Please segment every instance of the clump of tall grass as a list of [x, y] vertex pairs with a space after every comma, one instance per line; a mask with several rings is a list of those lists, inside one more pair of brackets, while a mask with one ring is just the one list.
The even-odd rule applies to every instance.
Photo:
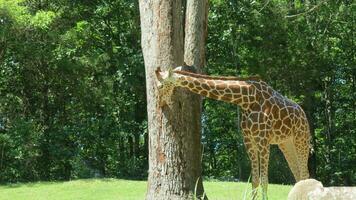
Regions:
[[[268, 200], [268, 197], [266, 193], [265, 194], [261, 186], [251, 190], [249, 189], [251, 184], [250, 185], [251, 176], [252, 175], [250, 175], [247, 182], [244, 184], [246, 185], [244, 191], [243, 196], [240, 198], [236, 197], [236, 200], [258, 200], [262, 195], [262, 199], [264, 200]], [[196, 181], [194, 195], [194, 200], [204, 200], [208, 199], [207, 195], [206, 194], [206, 190], [200, 197], [197, 193], [197, 188], [201, 177], [199, 177]], [[235, 198], [232, 198], [228, 200], [235, 200]], [[259, 195], [261, 194], [261, 196]]]

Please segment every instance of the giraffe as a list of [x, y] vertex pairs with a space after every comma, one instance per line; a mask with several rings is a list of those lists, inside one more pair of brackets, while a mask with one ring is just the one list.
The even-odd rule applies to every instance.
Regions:
[[238, 105], [242, 108], [242, 116], [241, 125], [245, 147], [251, 162], [251, 180], [254, 193], [253, 198], [257, 195], [256, 188], [261, 185], [264, 199], [266, 198], [268, 182], [268, 167], [270, 147], [271, 144], [276, 144], [284, 154], [290, 169], [296, 181], [303, 180], [309, 178], [309, 173], [307, 165], [310, 146], [310, 137], [309, 125], [305, 113], [299, 105], [291, 100], [283, 96], [258, 77], [243, 78], [231, 77], [217, 77], [193, 73], [182, 70], [184, 67], [179, 67], [164, 73], [157, 67], [156, 74], [160, 106], [166, 105], [171, 106], [173, 103], [170, 98], [175, 88], [185, 88], [192, 92], [200, 95], [206, 97]]

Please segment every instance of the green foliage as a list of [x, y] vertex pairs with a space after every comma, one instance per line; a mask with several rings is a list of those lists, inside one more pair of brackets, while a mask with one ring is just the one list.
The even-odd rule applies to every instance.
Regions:
[[39, 145], [40, 139], [43, 134], [43, 127], [35, 122], [31, 120], [19, 119], [15, 119], [9, 127], [8, 131], [4, 134], [0, 134], [0, 147], [1, 155], [0, 166], [2, 169], [0, 173], [1, 180], [18, 181], [24, 181], [30, 179], [38, 179], [38, 165], [37, 160], [40, 156], [40, 149]]
[[0, 0], [0, 16], [1, 16], [0, 20], [1, 24], [6, 26], [7, 25], [15, 24], [16, 26], [26, 26], [26, 25], [29, 21], [31, 17], [29, 13], [27, 8], [25, 6], [21, 6], [19, 5], [25, 1], [23, 0]]
[[51, 24], [55, 19], [56, 15], [57, 14], [51, 11], [38, 11], [35, 16], [34, 15], [32, 19], [31, 20], [30, 24], [37, 28], [44, 29], [49, 29]]
[[[144, 68], [139, 42], [138, 5], [134, 3], [114, 2], [107, 4], [105, 2], [92, 4], [55, 1], [45, 4], [38, 1], [26, 2], [1, 1], [1, 18], [7, 28], [1, 35], [1, 43], [3, 47], [0, 52], [0, 115], [2, 151], [0, 171], [0, 182], [15, 181], [47, 180], [52, 179], [56, 180], [97, 176], [120, 177], [146, 177], [146, 126], [145, 103]], [[24, 130], [28, 129], [28, 142], [34, 143], [30, 150], [26, 142], [17, 138], [25, 139]], [[28, 128], [32, 125], [40, 128], [40, 130]], [[10, 148], [17, 145], [20, 150]], [[120, 15], [114, 14], [125, 9]], [[29, 124], [27, 128], [22, 126], [22, 124]], [[5, 23], [5, 19], [14, 23]], [[128, 20], [132, 16], [138, 16]]]
[[[74, 178], [109, 177], [144, 178], [147, 174], [148, 145], [146, 111], [145, 74], [140, 42], [138, 1], [107, 0], [103, 1], [48, 1], [0, 0], [0, 182], [8, 182], [42, 180], [68, 180]], [[205, 69], [207, 74], [246, 76], [258, 74], [278, 91], [302, 105], [310, 120], [314, 150], [310, 162], [312, 175], [327, 185], [352, 185], [356, 182], [355, 159], [356, 150], [355, 123], [356, 115], [355, 102], [356, 96], [355, 83], [356, 79], [354, 41], [355, 4], [345, 0], [325, 3], [306, 1], [285, 1], [213, 0], [210, 4], [207, 45], [207, 65]], [[239, 126], [239, 109], [235, 106], [211, 100], [204, 100], [202, 121], [204, 150], [203, 163], [204, 175], [211, 178], [247, 180], [250, 174], [250, 165], [245, 151]], [[293, 183], [293, 178], [281, 153], [277, 148], [271, 148], [270, 181], [277, 183]]]
[[[314, 153], [310, 162], [312, 176], [322, 180], [324, 184], [343, 185], [355, 184], [356, 172], [354, 167], [356, 140], [354, 136], [355, 126], [355, 107], [354, 103], [355, 95], [355, 55], [352, 51], [353, 38], [352, 25], [354, 18], [352, 14], [355, 6], [348, 1], [341, 1], [325, 4], [312, 5], [312, 3], [298, 1], [294, 2], [270, 1], [263, 3], [231, 0], [226, 3], [219, 1], [213, 1], [210, 10], [209, 20], [208, 55], [207, 74], [222, 74], [243, 76], [255, 74], [259, 74], [278, 91], [299, 103], [307, 113], [313, 136]], [[221, 151], [221, 147], [232, 141], [229, 130], [236, 132], [232, 135], [239, 135], [237, 123], [239, 123], [238, 112], [234, 107], [208, 100], [205, 102], [206, 130], [206, 140], [205, 155], [208, 163], [214, 162], [213, 155], [221, 159], [228, 155], [229, 163], [234, 163], [235, 169], [239, 166], [236, 162], [237, 156], [232, 149], [238, 149], [237, 145]], [[273, 147], [271, 155], [270, 174], [270, 182], [292, 182], [293, 180], [280, 151]], [[220, 172], [230, 173], [232, 168], [228, 165], [219, 165], [215, 169]], [[243, 160], [237, 163], [248, 163], [247, 157], [240, 154], [238, 158]], [[209, 168], [205, 172], [210, 176], [214, 175]], [[232, 177], [240, 177], [239, 172], [234, 172]], [[312, 12], [305, 12], [316, 6], [316, 10]], [[299, 13], [305, 13], [294, 17], [288, 17]], [[236, 120], [236, 123], [223, 123]], [[218, 141], [225, 138], [229, 141]], [[213, 137], [214, 143], [209, 144]], [[241, 138], [237, 143], [242, 144]], [[226, 113], [237, 113], [232, 115]]]

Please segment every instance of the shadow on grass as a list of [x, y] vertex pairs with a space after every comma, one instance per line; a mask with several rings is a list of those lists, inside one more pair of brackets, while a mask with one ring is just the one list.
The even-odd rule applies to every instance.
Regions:
[[30, 182], [16, 183], [12, 183], [0, 184], [0, 188], [12, 188], [29, 187], [38, 187], [46, 185], [50, 185], [62, 183], [64, 183], [67, 181], [40, 181], [36, 182]]
[[29, 187], [34, 188], [39, 187], [52, 185], [57, 184], [63, 184], [78, 181], [86, 183], [89, 183], [94, 181], [107, 182], [114, 182], [122, 180], [123, 181], [133, 181], [131, 182], [140, 181], [145, 181], [147, 180], [139, 179], [125, 179], [107, 178], [90, 178], [86, 179], [74, 179], [66, 181], [45, 181], [29, 182], [9, 183], [0, 184], [0, 189], [3, 188], [8, 188], [6, 189], [12, 188]]

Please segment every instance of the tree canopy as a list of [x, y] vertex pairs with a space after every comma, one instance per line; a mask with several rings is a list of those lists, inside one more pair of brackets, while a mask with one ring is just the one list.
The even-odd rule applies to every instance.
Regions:
[[[147, 126], [145, 72], [140, 42], [140, 26], [138, 2], [133, 0], [78, 1], [60, 0], [56, 1], [24, 0], [0, 0], [0, 182], [48, 180], [64, 180], [94, 177], [147, 178]], [[335, 1], [289, 1], [211, 0], [208, 19], [207, 58], [205, 73], [213, 75], [246, 76], [257, 74], [281, 93], [299, 103], [307, 113], [313, 137], [313, 150], [310, 162], [310, 173], [326, 185], [351, 185], [356, 183], [356, 100], [355, 3], [349, 0]], [[236, 106], [206, 99], [203, 102], [202, 127], [203, 155], [203, 173], [205, 177], [229, 180], [247, 180], [250, 174], [249, 164], [239, 127], [239, 110]], [[292, 183], [292, 175], [280, 151], [276, 147], [272, 152], [270, 166], [270, 183]]]

